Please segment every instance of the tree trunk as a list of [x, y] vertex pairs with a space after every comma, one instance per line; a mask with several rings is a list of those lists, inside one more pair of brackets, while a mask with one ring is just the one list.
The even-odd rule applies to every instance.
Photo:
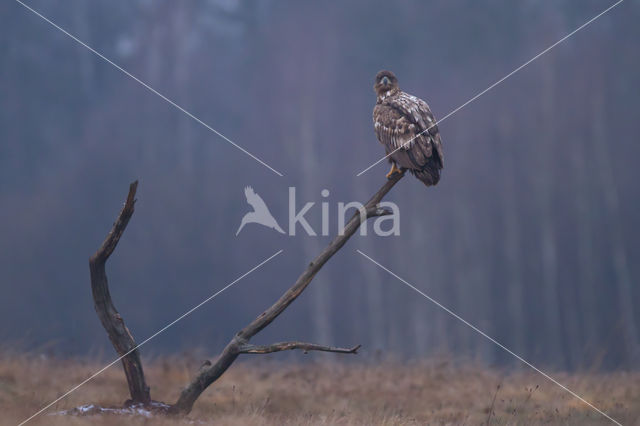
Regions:
[[539, 310], [539, 314], [544, 325], [542, 336], [546, 342], [544, 351], [548, 356], [549, 362], [555, 363], [564, 358], [561, 333], [562, 327], [560, 316], [558, 281], [558, 254], [553, 216], [553, 183], [555, 178], [553, 174], [554, 168], [553, 160], [554, 144], [558, 143], [557, 139], [555, 119], [555, 95], [556, 91], [554, 62], [548, 56], [546, 60], [548, 64], [543, 71], [542, 103], [541, 124], [546, 130], [544, 137], [540, 138], [541, 146], [538, 151], [538, 163], [537, 188], [539, 211], [538, 217], [540, 222], [539, 242], [542, 279], [542, 293], [543, 309]]
[[499, 122], [498, 127], [498, 138], [500, 142], [502, 153], [502, 182], [503, 186], [502, 209], [504, 221], [502, 221], [503, 251], [506, 261], [504, 266], [506, 270], [507, 304], [509, 319], [509, 325], [506, 330], [509, 336], [513, 336], [513, 350], [518, 353], [525, 353], [525, 339], [527, 335], [524, 307], [524, 290], [520, 227], [519, 217], [517, 209], [516, 170], [516, 163], [512, 133], [510, 124], [506, 122]]
[[131, 184], [127, 200], [121, 212], [102, 245], [90, 259], [91, 284], [95, 310], [113, 345], [117, 352], [122, 358], [123, 366], [127, 380], [131, 397], [130, 403], [141, 403], [146, 405], [151, 402], [149, 388], [146, 383], [138, 349], [134, 339], [114, 305], [110, 295], [105, 267], [105, 263], [116, 247], [134, 211], [135, 197], [137, 186], [137, 181]]
[[618, 306], [621, 322], [622, 333], [627, 351], [625, 363], [632, 366], [640, 358], [640, 350], [633, 306], [633, 293], [627, 253], [623, 240], [623, 231], [620, 226], [619, 197], [611, 163], [609, 148], [606, 146], [608, 135], [605, 129], [606, 116], [604, 90], [594, 92], [592, 107], [593, 111], [592, 117], [593, 129], [593, 147], [599, 173], [599, 181], [601, 185], [607, 212], [606, 216], [609, 220], [609, 230], [608, 234], [615, 276], [615, 289], [618, 301]]

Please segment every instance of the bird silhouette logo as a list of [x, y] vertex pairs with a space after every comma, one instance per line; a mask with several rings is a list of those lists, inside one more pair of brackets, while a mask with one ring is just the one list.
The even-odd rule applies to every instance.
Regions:
[[241, 223], [236, 233], [236, 237], [247, 223], [256, 223], [275, 230], [280, 233], [284, 234], [285, 233], [272, 215], [263, 199], [254, 191], [252, 187], [246, 186], [244, 191], [247, 202], [253, 209], [253, 211], [246, 213], [242, 219]]

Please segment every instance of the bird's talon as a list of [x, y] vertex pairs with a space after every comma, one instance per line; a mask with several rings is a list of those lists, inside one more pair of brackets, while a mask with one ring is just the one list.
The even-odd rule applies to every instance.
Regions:
[[389, 179], [391, 179], [392, 178], [394, 174], [398, 173], [403, 174], [403, 171], [397, 167], [395, 163], [393, 163], [392, 166], [391, 170], [386, 174], [386, 178]]

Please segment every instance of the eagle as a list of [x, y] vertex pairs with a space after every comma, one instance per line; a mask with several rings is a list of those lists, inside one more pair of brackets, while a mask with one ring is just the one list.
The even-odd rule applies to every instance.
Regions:
[[417, 178], [427, 186], [433, 186], [439, 182], [441, 170], [443, 166], [443, 150], [440, 136], [435, 118], [426, 102], [401, 90], [398, 85], [398, 80], [392, 71], [382, 70], [376, 74], [374, 86], [377, 98], [373, 113], [374, 130], [379, 141], [384, 147], [392, 167], [386, 178], [391, 178], [394, 173], [404, 173], [407, 169]]

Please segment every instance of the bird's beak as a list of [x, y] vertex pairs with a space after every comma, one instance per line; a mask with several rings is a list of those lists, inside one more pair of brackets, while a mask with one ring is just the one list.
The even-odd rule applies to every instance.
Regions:
[[384, 85], [388, 85], [389, 83], [389, 81], [388, 77], [384, 76], [381, 82]]

